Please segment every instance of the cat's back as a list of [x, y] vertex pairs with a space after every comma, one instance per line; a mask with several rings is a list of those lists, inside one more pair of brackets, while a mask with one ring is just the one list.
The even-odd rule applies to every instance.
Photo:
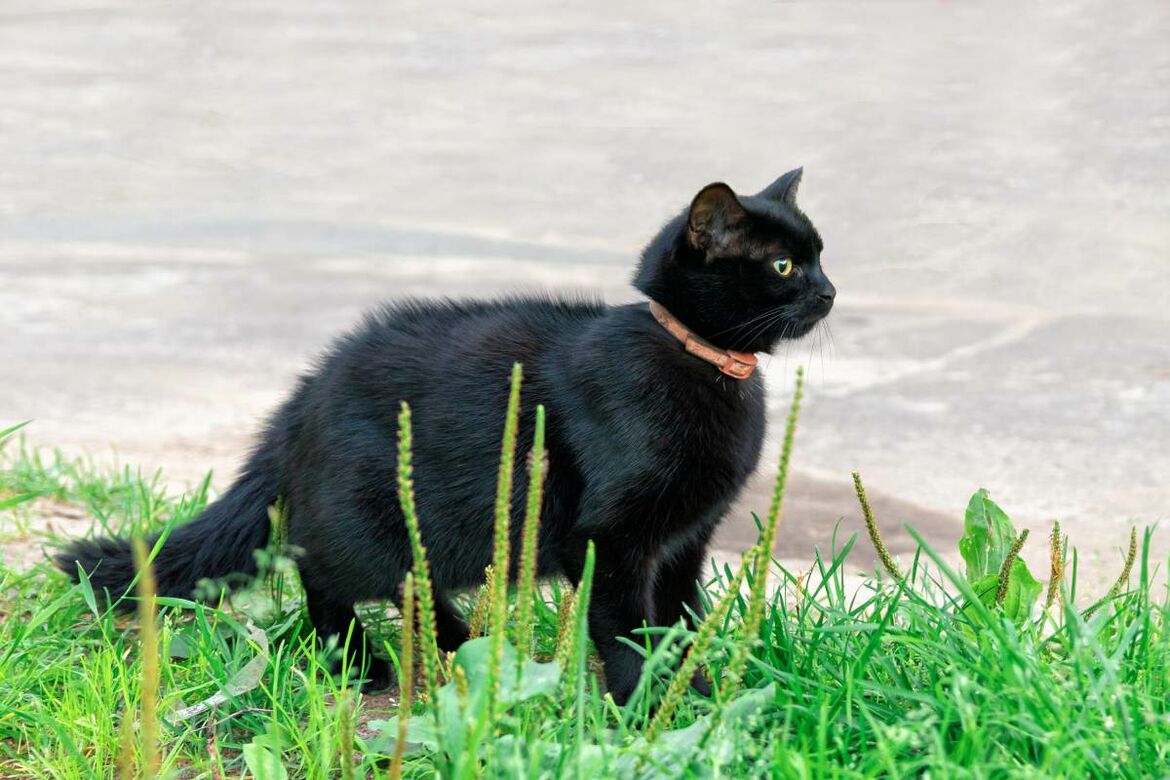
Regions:
[[582, 326], [604, 315], [608, 309], [601, 301], [543, 296], [519, 296], [490, 300], [412, 299], [383, 305], [366, 314], [360, 327], [344, 341], [340, 353], [352, 348], [361, 351], [406, 346], [426, 349], [434, 356], [464, 356], [473, 351], [492, 353], [506, 352], [520, 359], [534, 350], [547, 348], [550, 343], [577, 330]]
[[506, 386], [513, 361], [526, 364], [526, 387], [533, 389], [535, 364], [558, 344], [570, 341], [609, 310], [600, 300], [527, 296], [489, 300], [413, 299], [381, 305], [366, 314], [356, 329], [337, 340], [309, 379], [310, 389], [318, 402], [334, 408], [343, 401], [349, 409], [383, 415], [402, 399], [418, 407], [429, 398], [462, 396], [486, 384]]

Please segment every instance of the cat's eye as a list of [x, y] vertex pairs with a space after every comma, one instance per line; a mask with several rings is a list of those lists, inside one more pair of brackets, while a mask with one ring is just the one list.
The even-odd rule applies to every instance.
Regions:
[[773, 261], [772, 266], [777, 273], [782, 277], [787, 277], [791, 275], [795, 267], [791, 259], [792, 258], [784, 258]]

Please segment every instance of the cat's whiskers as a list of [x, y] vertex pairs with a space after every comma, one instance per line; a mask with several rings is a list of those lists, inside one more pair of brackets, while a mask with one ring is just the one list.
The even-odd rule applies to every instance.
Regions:
[[824, 380], [824, 363], [823, 340], [822, 341], [824, 319], [818, 321], [813, 330], [813, 345], [810, 349], [810, 357], [809, 359], [810, 365], [812, 357], [811, 350], [815, 348], [819, 356], [821, 372], [821, 379]]
[[[795, 311], [796, 307], [791, 304], [785, 304], [774, 308], [771, 312], [773, 316], [764, 322], [755, 326], [750, 333], [741, 338], [736, 340], [735, 345], [742, 344], [746, 346], [755, 338], [764, 332], [782, 318], [789, 316]], [[785, 330], [785, 335], [787, 331], [787, 324]], [[780, 337], [783, 339], [784, 335]]]
[[710, 334], [711, 338], [721, 335], [730, 331], [739, 330], [747, 327], [765, 317], [767, 317], [774, 313], [778, 309], [786, 305], [781, 303], [781, 305], [769, 308], [752, 318], [744, 322], [736, 324], [717, 332]]
[[822, 320], [818, 329], [818, 350], [820, 358], [822, 374], [822, 381], [824, 381], [825, 375], [824, 363], [825, 359], [824, 353], [825, 351], [824, 346], [826, 338], [827, 326], [824, 320]]
[[774, 312], [772, 316], [763, 322], [753, 327], [751, 331], [744, 335], [733, 343], [733, 348], [745, 347], [760, 333], [764, 331], [778, 320], [784, 314], [781, 312]]
[[784, 356], [784, 373], [787, 374], [788, 370], [788, 360], [792, 342], [786, 338], [790, 328], [794, 327], [795, 323], [790, 321], [789, 323], [786, 323], [782, 331], [779, 341], [780, 341], [785, 343]]

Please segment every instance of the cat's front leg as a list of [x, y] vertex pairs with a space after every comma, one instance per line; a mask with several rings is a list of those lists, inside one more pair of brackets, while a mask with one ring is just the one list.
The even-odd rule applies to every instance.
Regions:
[[[672, 626], [682, 619], [690, 630], [696, 630], [695, 618], [702, 620], [704, 613], [700, 582], [703, 566], [707, 558], [707, 549], [711, 531], [706, 531], [665, 557], [654, 576], [653, 599], [656, 623], [665, 626]], [[692, 687], [701, 695], [710, 696], [712, 692], [711, 685], [699, 669], [692, 679]]]
[[656, 622], [660, 625], [672, 626], [682, 618], [690, 629], [695, 630], [693, 614], [701, 620], [704, 612], [700, 583], [703, 567], [707, 560], [708, 544], [712, 531], [708, 530], [665, 555], [655, 574], [653, 598]]
[[[619, 705], [625, 705], [636, 688], [643, 669], [644, 658], [639, 652], [618, 638], [625, 637], [637, 643], [645, 639], [632, 633], [646, 625], [653, 625], [653, 577], [646, 558], [631, 546], [611, 543], [598, 543], [588, 619], [590, 634], [604, 665], [607, 689]], [[566, 573], [572, 580], [579, 580], [582, 556], [572, 555], [573, 560], [566, 563]]]

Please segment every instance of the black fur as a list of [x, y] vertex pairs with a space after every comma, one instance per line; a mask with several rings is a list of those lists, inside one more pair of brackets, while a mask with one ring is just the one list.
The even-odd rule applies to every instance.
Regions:
[[[395, 599], [412, 559], [396, 491], [395, 418], [402, 398], [413, 406], [417, 505], [439, 600], [439, 643], [453, 650], [467, 635], [449, 600], [450, 592], [479, 584], [489, 561], [497, 460], [511, 364], [524, 363], [521, 441], [530, 441], [534, 405], [546, 404], [549, 471], [537, 557], [540, 574], [580, 578], [587, 539], [598, 547], [589, 629], [605, 664], [608, 687], [619, 702], [627, 700], [640, 675], [641, 657], [616, 639], [641, 626], [670, 624], [700, 608], [697, 584], [712, 531], [758, 462], [765, 423], [764, 387], [760, 374], [738, 382], [690, 354], [651, 317], [645, 303], [622, 306], [525, 298], [483, 303], [411, 302], [381, 308], [336, 344], [275, 415], [241, 478], [224, 496], [166, 540], [155, 563], [160, 593], [189, 596], [199, 578], [254, 573], [253, 551], [268, 540], [267, 507], [281, 496], [288, 511], [288, 542], [296, 549], [312, 622], [322, 637], [354, 631], [353, 648], [366, 647], [352, 604], [366, 600]], [[723, 348], [768, 352], [781, 338], [801, 336], [831, 309], [834, 290], [820, 269], [821, 239], [791, 199], [801, 174], [794, 170], [755, 197], [738, 197], [724, 184], [708, 186], [646, 248], [634, 284], [697, 332]], [[64, 570], [75, 575], [77, 563], [116, 598], [134, 576], [127, 543], [121, 540], [76, 541], [58, 560]], [[519, 514], [526, 483], [519, 465], [513, 504]], [[797, 270], [782, 279], [772, 261], [791, 257]], [[369, 676], [382, 683], [389, 677], [386, 662], [375, 660]]]

